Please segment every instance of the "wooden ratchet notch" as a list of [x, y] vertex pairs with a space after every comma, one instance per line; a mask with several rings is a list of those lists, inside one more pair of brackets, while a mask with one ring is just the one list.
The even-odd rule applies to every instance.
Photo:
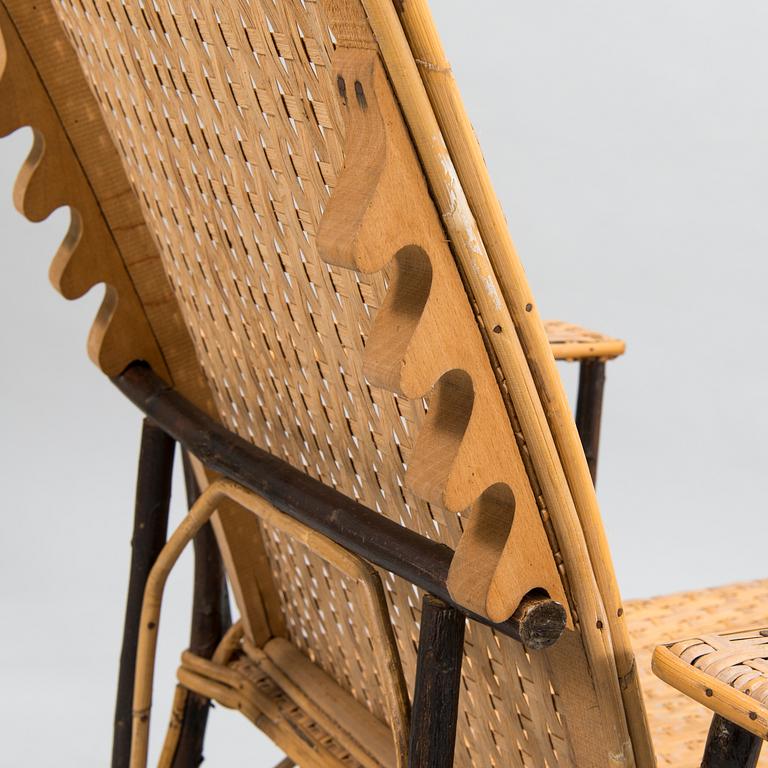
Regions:
[[346, 120], [345, 162], [318, 231], [318, 246], [322, 257], [330, 263], [364, 273], [388, 269], [390, 287], [366, 344], [364, 370], [369, 383], [409, 398], [429, 397], [429, 412], [410, 455], [406, 483], [424, 500], [464, 516], [464, 531], [449, 571], [448, 588], [456, 602], [497, 622], [512, 615], [526, 594], [539, 590], [567, 606], [563, 586], [509, 418], [475, 318], [405, 126], [376, 51], [338, 47], [334, 61], [339, 95]]
[[51, 265], [50, 278], [55, 288], [67, 299], [79, 298], [98, 283], [106, 283], [106, 292], [89, 336], [88, 351], [91, 358], [108, 376], [117, 375], [136, 359], [145, 360], [162, 376], [169, 377], [164, 359], [133, 283], [93, 191], [48, 93], [14, 23], [4, 5], [0, 2], [0, 138], [24, 126], [32, 126], [34, 137], [32, 149], [21, 169], [14, 188], [14, 202], [18, 210], [32, 222], [42, 221], [64, 204], [71, 207], [71, 222], [67, 233]]

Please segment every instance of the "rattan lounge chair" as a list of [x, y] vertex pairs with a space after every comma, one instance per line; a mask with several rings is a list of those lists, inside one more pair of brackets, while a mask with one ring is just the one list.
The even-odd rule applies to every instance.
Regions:
[[[30, 124], [37, 138], [16, 187], [16, 205], [35, 221], [62, 205], [72, 206], [72, 227], [52, 265], [52, 282], [69, 299], [104, 281], [109, 287], [89, 340], [90, 357], [145, 414], [136, 505], [136, 528], [118, 698], [113, 766], [146, 764], [154, 656], [164, 581], [181, 549], [194, 539], [196, 562], [192, 639], [179, 668], [177, 693], [160, 765], [198, 764], [209, 700], [242, 712], [301, 766], [574, 766], [586, 768], [700, 764], [711, 710], [715, 712], [703, 764], [753, 767], [768, 725], [765, 637], [757, 628], [768, 588], [761, 583], [621, 605], [585, 453], [555, 368], [555, 357], [587, 360], [579, 422], [594, 469], [603, 363], [624, 350], [619, 341], [556, 324], [547, 338], [423, 0], [55, 0], [0, 0], [0, 135]], [[191, 508], [188, 518], [165, 542], [174, 444], [182, 445]], [[679, 692], [650, 676], [650, 652], [661, 641], [655, 656], [656, 671]], [[240, 617], [230, 623], [227, 582]]]

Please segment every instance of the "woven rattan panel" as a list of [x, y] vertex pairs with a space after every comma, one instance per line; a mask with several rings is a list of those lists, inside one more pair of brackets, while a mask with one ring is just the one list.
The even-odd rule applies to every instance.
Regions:
[[[461, 531], [461, 518], [431, 507], [408, 492], [403, 480], [412, 443], [425, 414], [425, 404], [369, 388], [362, 375], [361, 355], [373, 317], [386, 292], [385, 274], [365, 276], [326, 266], [317, 255], [314, 235], [343, 161], [343, 130], [330, 59], [334, 44], [322, 3], [305, 0], [221, 0], [54, 0], [88, 76], [155, 237], [224, 422], [229, 428], [342, 492], [425, 535], [456, 547]], [[468, 631], [457, 766], [571, 766], [566, 730], [543, 655], [529, 657], [516, 643], [475, 624]], [[350, 630], [356, 619], [342, 582], [301, 546], [287, 546], [270, 534], [266, 546], [283, 579], [281, 594], [292, 640], [380, 718], [384, 709], [361, 634]], [[413, 681], [420, 595], [408, 585], [383, 574], [407, 680]]]
[[357, 584], [331, 565], [311, 553], [304, 544], [266, 525], [267, 531], [267, 547], [282, 604], [285, 608], [288, 633], [294, 644], [335, 678], [339, 685], [365, 704], [383, 723], [389, 720], [380, 692], [384, 686], [378, 676], [379, 664], [372, 659], [373, 650], [368, 627], [362, 622], [353, 623], [350, 607], [356, 604]]

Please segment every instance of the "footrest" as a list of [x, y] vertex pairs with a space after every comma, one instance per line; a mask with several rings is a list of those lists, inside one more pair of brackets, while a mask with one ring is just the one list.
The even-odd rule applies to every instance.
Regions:
[[320, 765], [332, 768], [396, 768], [397, 760], [391, 730], [289, 642], [276, 637], [259, 649], [243, 641], [225, 664], [215, 663], [185, 651], [178, 673], [179, 682], [186, 688], [229, 708], [241, 711], [299, 765]]

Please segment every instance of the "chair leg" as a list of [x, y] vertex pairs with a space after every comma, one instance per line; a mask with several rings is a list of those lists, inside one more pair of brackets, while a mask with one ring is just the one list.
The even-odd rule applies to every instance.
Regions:
[[[231, 617], [224, 566], [211, 524], [208, 522], [202, 527], [193, 540], [195, 560], [192, 620], [189, 650], [203, 658], [210, 659], [231, 624]], [[203, 748], [210, 701], [206, 698], [190, 692], [186, 698], [177, 746], [172, 763], [172, 768], [197, 768], [203, 761]], [[188, 503], [190, 509], [200, 496], [200, 490], [191, 467], [187, 453], [183, 455], [185, 481]]]
[[763, 740], [718, 715], [714, 715], [710, 728], [703, 758], [700, 768], [756, 768]]
[[461, 612], [430, 595], [425, 595], [423, 599], [415, 686], [412, 710], [408, 762], [409, 768], [449, 768], [453, 765], [465, 626], [465, 617]]
[[593, 483], [596, 483], [597, 467], [605, 375], [605, 361], [593, 359], [585, 359], [580, 363], [579, 380], [576, 414], [576, 423], [588, 464]]
[[131, 750], [131, 727], [133, 690], [140, 616], [146, 581], [153, 565], [166, 542], [175, 441], [147, 418], [143, 423], [136, 492], [131, 564], [120, 662], [113, 737], [112, 768], [128, 768]]

